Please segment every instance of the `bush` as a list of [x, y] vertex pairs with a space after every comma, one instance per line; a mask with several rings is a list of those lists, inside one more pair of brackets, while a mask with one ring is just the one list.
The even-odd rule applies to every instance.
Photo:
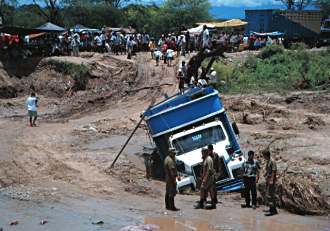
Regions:
[[[221, 79], [226, 75], [226, 86], [221, 86], [219, 90], [223, 92], [238, 93], [261, 92], [278, 92], [282, 93], [286, 91], [299, 90], [306, 89], [311, 90], [326, 89], [330, 89], [330, 69], [328, 68], [330, 65], [330, 51], [316, 52], [308, 52], [305, 50], [300, 50], [296, 51], [286, 50], [277, 46], [273, 46], [268, 48], [263, 49], [261, 54], [256, 57], [254, 56], [250, 56], [241, 64], [234, 64], [228, 65], [220, 64], [216, 64], [216, 69], [218, 72]], [[226, 74], [224, 74], [224, 70], [227, 70]]]
[[284, 49], [283, 46], [277, 45], [270, 45], [272, 46], [267, 46], [262, 49], [258, 56], [259, 58], [264, 59], [270, 58], [272, 56], [277, 54], [281, 54], [284, 53]]
[[86, 90], [86, 88], [88, 83], [89, 73], [89, 67], [83, 64], [76, 64], [68, 62], [58, 61], [52, 59], [48, 61], [50, 65], [54, 65], [55, 66], [55, 70], [64, 74], [66, 74], [71, 75], [75, 82], [73, 87], [75, 91], [82, 90]]
[[307, 48], [306, 44], [302, 42], [297, 42], [299, 43], [292, 43], [290, 46], [290, 50], [303, 50]]

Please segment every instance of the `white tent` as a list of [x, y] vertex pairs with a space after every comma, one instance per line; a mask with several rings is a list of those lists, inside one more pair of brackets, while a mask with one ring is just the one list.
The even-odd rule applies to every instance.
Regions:
[[[200, 34], [203, 30], [204, 25], [200, 25], [200, 26], [194, 28], [188, 29], [189, 33], [192, 34]], [[214, 29], [215, 27], [214, 25], [210, 24], [206, 24], [208, 29]]]

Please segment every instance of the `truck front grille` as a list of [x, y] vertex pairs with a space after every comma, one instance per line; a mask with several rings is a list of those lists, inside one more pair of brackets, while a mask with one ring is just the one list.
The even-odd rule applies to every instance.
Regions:
[[201, 162], [200, 164], [198, 164], [192, 167], [193, 173], [196, 180], [201, 176], [202, 166]]
[[233, 176], [234, 178], [238, 178], [238, 179], [242, 178], [243, 174], [242, 168], [237, 168], [232, 170]]

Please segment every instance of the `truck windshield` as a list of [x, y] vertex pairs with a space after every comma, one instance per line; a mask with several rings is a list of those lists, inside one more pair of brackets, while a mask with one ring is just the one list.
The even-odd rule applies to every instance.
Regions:
[[216, 143], [220, 141], [225, 140], [225, 136], [221, 126], [215, 126], [206, 129], [195, 132], [185, 136], [180, 137], [172, 141], [173, 145], [179, 153], [176, 155], [180, 155], [191, 151], [197, 149], [207, 146], [207, 145]]

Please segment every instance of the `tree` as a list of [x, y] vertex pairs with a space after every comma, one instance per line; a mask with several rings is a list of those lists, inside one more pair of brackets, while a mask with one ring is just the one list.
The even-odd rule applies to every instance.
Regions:
[[29, 28], [33, 28], [38, 26], [46, 22], [46, 20], [40, 13], [39, 6], [33, 5], [35, 4], [28, 4], [30, 5], [25, 5], [17, 7], [14, 13], [13, 20], [13, 25], [21, 27]]
[[[33, 0], [33, 2], [38, 8], [43, 17], [45, 17], [48, 22], [51, 22], [57, 24], [62, 24], [62, 21], [60, 15], [60, 10], [63, 5], [63, 4], [62, 0]], [[46, 7], [41, 6], [43, 3], [45, 6]]]
[[325, 18], [330, 17], [330, 1], [328, 0], [316, 0], [314, 3], [314, 5], [318, 6], [322, 11], [323, 13], [323, 17]]
[[286, 7], [289, 10], [293, 10], [297, 9], [298, 10], [302, 10], [313, 2], [313, 0], [276, 0], [282, 2]]
[[130, 0], [104, 0], [105, 3], [112, 6], [113, 7], [118, 8], [122, 6], [124, 5], [122, 4], [126, 4], [130, 2]]
[[298, 10], [302, 10], [306, 7], [312, 3], [312, 0], [296, 0], [295, 5]]
[[14, 10], [15, 6], [16, 8], [17, 2], [16, 0], [0, 0], [0, 20], [2, 23], [3, 24], [8, 24], [13, 15]]
[[95, 28], [99, 28], [104, 25], [108, 26], [119, 27], [122, 22], [123, 24], [123, 14], [122, 10], [111, 6], [104, 3], [96, 3], [98, 4], [90, 3], [85, 3], [83, 4], [68, 5], [62, 10], [64, 21], [64, 26], [69, 27], [77, 24], [81, 24], [85, 26]]
[[295, 5], [295, 0], [276, 0], [282, 2], [286, 7], [288, 10], [293, 10]]
[[209, 12], [210, 4], [208, 0], [168, 0], [164, 3], [160, 17], [162, 18], [162, 22], [160, 22], [163, 28], [169, 32], [177, 32], [188, 28], [194, 25], [196, 22], [209, 20], [210, 18]]

